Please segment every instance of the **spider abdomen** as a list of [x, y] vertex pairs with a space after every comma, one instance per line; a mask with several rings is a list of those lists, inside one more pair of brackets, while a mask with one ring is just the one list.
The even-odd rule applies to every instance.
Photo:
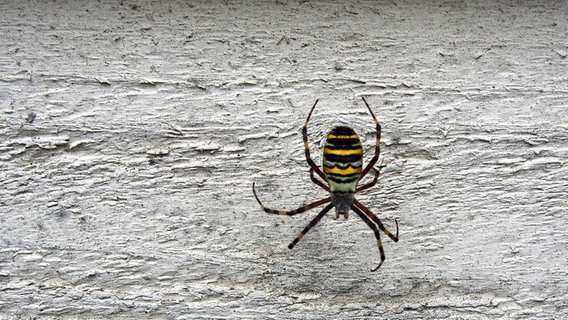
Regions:
[[362, 161], [363, 151], [360, 139], [353, 129], [343, 126], [338, 126], [333, 128], [327, 136], [324, 147], [323, 164], [323, 170], [331, 192], [343, 192], [354, 193], [360, 178], [362, 167]]

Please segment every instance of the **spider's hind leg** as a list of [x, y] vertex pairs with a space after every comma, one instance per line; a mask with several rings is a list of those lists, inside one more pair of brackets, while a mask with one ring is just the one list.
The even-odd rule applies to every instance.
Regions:
[[361, 191], [365, 190], [372, 187], [377, 183], [380, 173], [380, 167], [377, 169], [373, 167], [371, 170], [372, 170], [375, 172], [374, 177], [372, 181], [357, 187], [356, 192], [357, 193]]
[[360, 177], [361, 179], [371, 170], [378, 159], [380, 154], [380, 147], [381, 131], [381, 127], [378, 120], [366, 100], [364, 96], [362, 98], [371, 115], [372, 116], [376, 126], [376, 132], [375, 151], [374, 155], [370, 161], [361, 173]]
[[310, 170], [310, 177], [312, 181], [313, 182], [317, 185], [319, 186], [328, 192], [330, 192], [330, 190], [328, 186], [324, 183], [316, 178], [314, 175], [314, 171], [311, 167]]
[[316, 100], [309, 113], [302, 129], [302, 134], [304, 145], [306, 161], [307, 161], [310, 167], [321, 179], [326, 180], [325, 176], [321, 170], [315, 163], [312, 159], [310, 155], [308, 139], [307, 128], [311, 115], [315, 108], [319, 100]]

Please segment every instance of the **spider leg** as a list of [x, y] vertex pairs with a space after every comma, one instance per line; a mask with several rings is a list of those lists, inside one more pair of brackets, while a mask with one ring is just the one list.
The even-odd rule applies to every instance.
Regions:
[[310, 222], [298, 235], [288, 246], [289, 249], [292, 249], [303, 237], [308, 231], [318, 223], [321, 219], [334, 205], [330, 203], [312, 220]]
[[394, 235], [386, 229], [378, 217], [374, 214], [365, 206], [358, 201], [359, 200], [354, 199], [353, 204], [355, 206], [362, 210], [364, 212], [376, 223], [380, 230], [384, 233], [395, 242], [398, 242], [399, 228], [398, 220], [395, 220], [396, 226], [396, 235]]
[[381, 170], [378, 170], [373, 167], [371, 170], [373, 170], [375, 173], [373, 180], [370, 182], [357, 187], [356, 191], [355, 191], [356, 193], [367, 189], [373, 187], [377, 182], [379, 177], [380, 171]]
[[362, 179], [371, 169], [377, 161], [379, 157], [380, 153], [380, 147], [381, 127], [379, 123], [379, 122], [370, 107], [365, 98], [366, 97], [362, 97], [363, 100], [373, 118], [376, 125], [376, 134], [375, 153], [371, 160], [370, 161], [361, 173], [360, 178]]
[[313, 173], [314, 171], [311, 167], [310, 169], [310, 177], [312, 181], [313, 182], [317, 185], [319, 186], [328, 192], [330, 192], [330, 191], [329, 187], [315, 177]]
[[379, 268], [383, 263], [385, 260], [385, 255], [380, 236], [379, 230], [378, 230], [376, 225], [369, 219], [369, 217], [358, 208], [354, 205], [351, 205], [351, 209], [372, 229], [375, 235], [377, 242], [378, 247], [380, 252], [380, 256], [381, 260], [379, 264], [376, 268], [375, 268], [370, 271], [374, 272], [379, 269]]
[[255, 190], [255, 184], [253, 181], [253, 193], [257, 201], [265, 212], [273, 214], [286, 215], [292, 216], [306, 211], [331, 201], [331, 198], [329, 197], [316, 201], [312, 203], [290, 211], [278, 210], [268, 208], [264, 206], [258, 197]]
[[308, 138], [307, 129], [308, 123], [312, 113], [316, 106], [319, 100], [316, 100], [308, 115], [306, 120], [302, 129], [303, 143], [304, 141], [305, 156], [308, 163], [312, 170], [316, 172], [319, 177], [325, 181], [326, 179], [322, 171], [321, 170], [315, 163], [311, 158], [309, 149]]

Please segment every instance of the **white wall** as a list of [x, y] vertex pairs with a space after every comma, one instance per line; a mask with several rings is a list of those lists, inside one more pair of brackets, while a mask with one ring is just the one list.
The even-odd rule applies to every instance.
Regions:
[[[320, 2], [314, 1], [232, 2], [66, 1], [1, 3], [0, 125], [0, 318], [44, 316], [58, 318], [289, 318], [296, 319], [363, 318], [408, 319], [560, 319], [567, 314], [568, 297], [567, 272], [568, 146], [567, 3], [548, 1], [501, 2], [385, 1]], [[385, 165], [378, 186], [357, 196], [394, 232], [394, 218], [400, 220], [400, 240], [397, 244], [382, 236], [387, 260], [377, 273], [368, 272], [380, 261], [373, 233], [354, 213], [348, 221], [328, 215], [291, 251], [286, 246], [317, 213], [317, 209], [291, 218], [262, 213], [252, 195], [251, 186], [255, 180], [260, 197], [272, 208], [292, 209], [327, 195], [309, 181], [300, 130], [311, 105], [321, 99], [309, 126], [312, 154], [319, 164], [324, 136], [334, 123], [349, 124], [363, 137], [367, 161], [371, 155], [375, 128], [360, 98], [366, 96], [383, 126], [381, 165]]]

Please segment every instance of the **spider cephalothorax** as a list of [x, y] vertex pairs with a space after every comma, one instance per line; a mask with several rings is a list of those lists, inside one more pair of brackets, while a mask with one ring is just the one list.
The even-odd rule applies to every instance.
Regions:
[[[324, 147], [323, 160], [323, 170], [318, 167], [311, 158], [308, 144], [307, 127], [310, 117], [317, 104], [318, 100], [313, 105], [304, 124], [302, 131], [306, 159], [310, 167], [310, 177], [313, 182], [330, 193], [329, 197], [314, 202], [310, 204], [291, 211], [276, 210], [265, 207], [257, 196], [253, 182], [253, 194], [263, 210], [268, 213], [284, 215], [295, 215], [324, 204], [329, 203], [300, 233], [288, 246], [291, 250], [308, 231], [318, 223], [325, 214], [335, 206], [337, 219], [341, 214], [347, 219], [350, 208], [374, 231], [381, 258], [381, 263], [371, 271], [376, 271], [385, 260], [385, 256], [380, 237], [379, 229], [394, 241], [398, 242], [398, 221], [396, 221], [396, 235], [391, 234], [384, 226], [378, 217], [365, 206], [355, 199], [354, 195], [359, 192], [375, 185], [379, 176], [379, 171], [373, 168], [380, 155], [380, 144], [381, 126], [364, 97], [363, 100], [374, 120], [376, 125], [376, 133], [375, 154], [363, 170], [363, 150], [360, 139], [353, 129], [345, 126], [334, 127], [327, 136]], [[359, 182], [370, 170], [374, 170], [375, 174], [371, 182], [358, 186]], [[317, 179], [314, 172], [324, 181]]]

